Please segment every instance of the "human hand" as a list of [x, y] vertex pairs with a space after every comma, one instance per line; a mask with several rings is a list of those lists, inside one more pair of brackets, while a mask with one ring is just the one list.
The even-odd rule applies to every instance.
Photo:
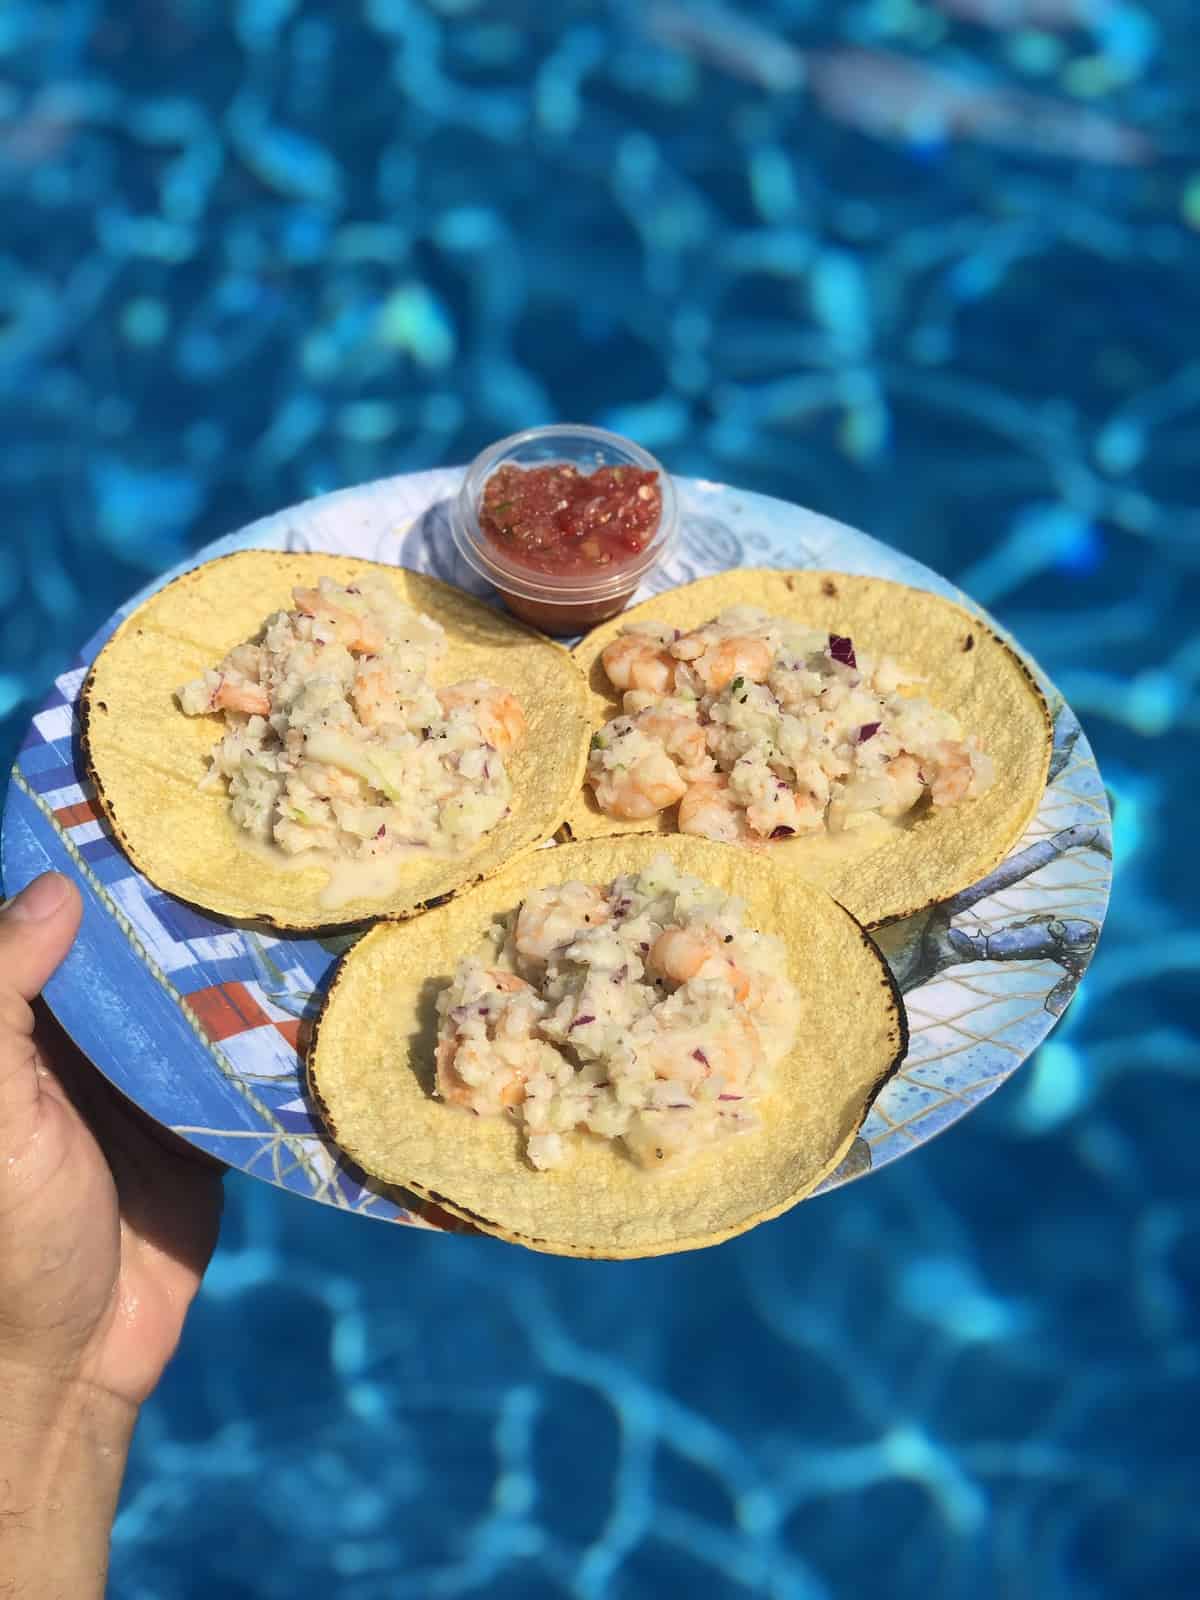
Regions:
[[82, 916], [78, 892], [66, 878], [46, 874], [0, 912], [0, 1363], [42, 1378], [84, 1382], [135, 1407], [150, 1393], [177, 1344], [184, 1319], [216, 1242], [221, 1206], [221, 1168], [162, 1133], [117, 1093], [73, 1046], [36, 999], [43, 985], [66, 955]]
[[97, 1600], [104, 1594], [110, 1531], [138, 1407], [154, 1387], [173, 1351], [217, 1237], [222, 1195], [220, 1167], [161, 1131], [110, 1087], [68, 1040], [36, 997], [72, 944], [82, 914], [78, 893], [65, 877], [44, 875], [0, 911], [0, 1575], [0, 1591], [38, 1600], [69, 1594], [76, 1600]]

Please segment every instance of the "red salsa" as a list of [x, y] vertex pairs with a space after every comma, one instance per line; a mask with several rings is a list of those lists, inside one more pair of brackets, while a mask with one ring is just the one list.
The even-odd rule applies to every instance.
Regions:
[[618, 567], [645, 549], [660, 523], [662, 496], [657, 472], [630, 466], [603, 467], [587, 475], [568, 463], [524, 468], [505, 463], [486, 480], [478, 513], [481, 534], [516, 564], [537, 572], [559, 575], [581, 575]]

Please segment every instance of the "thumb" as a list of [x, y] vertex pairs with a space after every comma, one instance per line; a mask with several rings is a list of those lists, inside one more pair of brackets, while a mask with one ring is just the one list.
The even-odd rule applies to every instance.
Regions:
[[82, 905], [78, 891], [70, 880], [55, 872], [38, 877], [0, 909], [0, 992], [15, 993], [30, 1003], [67, 955], [80, 924]]

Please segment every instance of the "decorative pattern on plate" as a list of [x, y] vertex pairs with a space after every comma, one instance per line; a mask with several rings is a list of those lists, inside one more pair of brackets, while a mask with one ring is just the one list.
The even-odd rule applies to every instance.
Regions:
[[[322, 1136], [304, 1096], [301, 1064], [306, 1034], [337, 958], [354, 938], [282, 938], [231, 928], [158, 891], [131, 868], [100, 822], [80, 764], [75, 706], [88, 663], [120, 619], [158, 583], [139, 595], [94, 638], [35, 715], [15, 768], [4, 815], [3, 869], [9, 893], [46, 869], [66, 870], [81, 882], [86, 909], [79, 942], [47, 989], [47, 999], [69, 1033], [120, 1089], [162, 1123], [231, 1166], [328, 1205], [418, 1226], [461, 1227], [414, 1196], [366, 1181]], [[1061, 1015], [1094, 949], [1109, 894], [1111, 850], [1107, 801], [1095, 763], [1071, 711], [1042, 676], [1055, 718], [1055, 750], [1048, 789], [1035, 819], [1009, 858], [980, 885], [879, 935], [906, 998], [912, 1031], [909, 1058], [872, 1109], [855, 1147], [826, 1190], [908, 1153], [967, 1113], [1019, 1067]], [[947, 581], [857, 531], [783, 502], [700, 481], [682, 481], [683, 538], [646, 593], [737, 565], [824, 567], [885, 577], [964, 600]], [[202, 560], [247, 547], [317, 550], [365, 557], [428, 572], [482, 595], [485, 586], [456, 558], [445, 524], [445, 504], [460, 478], [453, 469], [383, 480], [282, 511], [212, 545], [159, 582]]]

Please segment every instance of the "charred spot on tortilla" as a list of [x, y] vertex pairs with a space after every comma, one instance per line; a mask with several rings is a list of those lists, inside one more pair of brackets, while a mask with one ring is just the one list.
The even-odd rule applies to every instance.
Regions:
[[[380, 916], [404, 919], [550, 839], [567, 810], [587, 753], [586, 688], [567, 652], [535, 632], [437, 580], [372, 562], [324, 554], [242, 551], [195, 568], [152, 596], [109, 639], [90, 670], [81, 703], [85, 757], [101, 809], [130, 860], [158, 886], [223, 918], [297, 931], [353, 928]], [[432, 693], [447, 738], [425, 749], [419, 729], [405, 725]], [[322, 670], [287, 672], [305, 649]], [[432, 688], [419, 669], [432, 652], [439, 658]], [[391, 831], [403, 812], [412, 832]]]
[[[426, 916], [418, 941], [383, 923], [346, 953], [326, 1000], [307, 1065], [313, 1096], [341, 1148], [369, 1174], [427, 1197], [486, 1232], [537, 1249], [584, 1257], [627, 1258], [715, 1244], [791, 1207], [834, 1171], [850, 1148], [872, 1101], [903, 1059], [904, 1009], [875, 944], [852, 917], [820, 889], [796, 881], [769, 857], [751, 857], [703, 839], [594, 840], [539, 852]], [[752, 1012], [760, 983], [767, 1008], [793, 990], [798, 1005], [778, 1060], [766, 1069], [767, 1044], [745, 1047], [750, 1064], [732, 1059], [739, 1005]], [[665, 1053], [641, 1107], [630, 1119], [603, 1098], [602, 1064], [621, 1060], [624, 1040]], [[620, 946], [634, 960], [672, 966], [665, 988], [628, 1002], [636, 1018], [605, 1016], [601, 971]], [[703, 1090], [730, 1093], [725, 1074], [751, 1076], [765, 1072], [753, 1110], [757, 1125], [735, 1123], [736, 1099], [700, 1106]], [[641, 957], [636, 917], [697, 912], [677, 925], [683, 944]], [[690, 978], [685, 978], [706, 913], [717, 919], [733, 904], [743, 932], [713, 944]], [[430, 977], [440, 985], [440, 1044], [429, 1037]], [[600, 893], [609, 909], [608, 919], [582, 923], [583, 901]], [[525, 954], [516, 949], [518, 919], [530, 907]], [[694, 1140], [676, 1130], [676, 1121], [710, 1129]], [[707, 1030], [693, 1055], [687, 1030]], [[441, 1098], [430, 1092], [430, 1071], [437, 1072]], [[546, 1117], [537, 1100], [549, 1085]], [[754, 967], [761, 934], [763, 967]]]
[[[782, 853], [796, 875], [826, 887], [870, 928], [901, 920], [977, 882], [1003, 858], [1031, 821], [1045, 787], [1054, 735], [1044, 697], [1026, 663], [980, 619], [938, 595], [879, 579], [843, 574], [752, 570], [727, 573], [665, 592], [593, 632], [575, 650], [590, 687], [593, 734], [621, 733], [622, 748], [589, 752], [589, 779], [564, 822], [576, 839], [644, 833], [709, 832], [749, 849]], [[836, 713], [846, 721], [845, 762], [855, 782], [843, 782], [841, 746], [830, 773], [806, 783], [794, 769], [814, 755], [810, 748], [774, 749], [779, 729], [791, 732], [784, 699], [803, 673], [785, 673], [778, 658], [741, 660], [736, 683], [719, 681], [731, 662], [696, 655], [708, 624], [730, 610], [755, 613], [813, 634], [811, 691], [837, 678], [836, 695], [860, 694], [865, 664], [891, 658], [903, 674], [853, 726], [853, 700]], [[620, 639], [636, 641], [640, 633], [649, 650], [632, 671], [617, 675], [640, 686], [619, 688], [605, 671], [604, 653]], [[662, 724], [662, 712], [696, 723], [703, 745], [683, 722]], [[910, 735], [922, 759], [898, 762]], [[830, 831], [831, 799], [838, 803], [840, 830]], [[596, 779], [607, 783], [606, 806], [597, 805]], [[922, 698], [929, 706], [916, 726], [912, 706]], [[715, 683], [712, 690], [695, 668], [698, 659]], [[922, 728], [933, 748], [919, 750]], [[930, 737], [944, 728], [949, 741]]]

